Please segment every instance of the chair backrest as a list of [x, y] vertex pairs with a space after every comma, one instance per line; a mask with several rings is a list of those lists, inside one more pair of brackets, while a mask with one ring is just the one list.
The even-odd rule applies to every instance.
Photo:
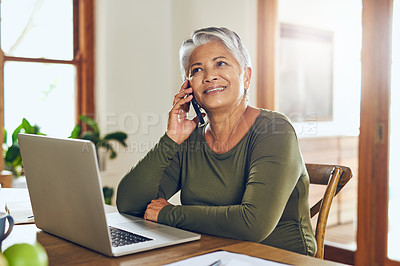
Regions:
[[315, 233], [317, 244], [317, 250], [316, 257], [323, 259], [324, 255], [324, 246], [325, 232], [328, 218], [333, 199], [351, 178], [353, 176], [352, 171], [349, 167], [345, 166], [337, 165], [315, 164], [305, 164], [310, 178], [310, 183], [313, 184], [326, 185], [326, 189], [323, 198], [311, 207], [310, 212], [312, 218], [319, 212]]

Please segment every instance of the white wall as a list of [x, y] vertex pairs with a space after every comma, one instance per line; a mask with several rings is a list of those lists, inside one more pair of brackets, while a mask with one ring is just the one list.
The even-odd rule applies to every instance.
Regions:
[[[190, 33], [195, 29], [206, 26], [224, 26], [236, 31], [242, 38], [252, 57], [254, 69], [256, 62], [257, 0], [204, 0], [200, 1], [188, 0], [96, 0], [96, 106], [100, 126], [103, 133], [118, 130], [129, 132], [129, 149], [119, 149], [118, 158], [109, 162], [107, 167], [112, 180], [108, 184], [116, 183], [130, 167], [134, 166], [158, 140], [166, 130], [167, 115], [172, 103], [172, 97], [178, 90], [182, 81], [179, 65], [178, 56], [179, 47], [184, 40], [190, 37]], [[256, 70], [253, 74], [252, 90], [250, 100], [255, 103]]]
[[[102, 132], [121, 130], [129, 133], [129, 149], [119, 149], [118, 158], [107, 163], [112, 179], [109, 183], [116, 184], [126, 171], [137, 163], [165, 132], [168, 112], [172, 103], [172, 97], [178, 90], [182, 82], [178, 58], [179, 47], [184, 40], [188, 38], [193, 30], [207, 26], [225, 26], [237, 32], [250, 52], [253, 64], [253, 75], [250, 94], [250, 103], [256, 105], [257, 52], [257, 0], [116, 0], [96, 0], [96, 107]], [[303, 135], [300, 131], [299, 137], [308, 137], [334, 135], [357, 135], [359, 126], [360, 66], [361, 6], [358, 0], [328, 0], [279, 0], [279, 21], [334, 31], [335, 36], [334, 65], [334, 121], [316, 124], [316, 133]], [[309, 125], [296, 124], [301, 131]]]

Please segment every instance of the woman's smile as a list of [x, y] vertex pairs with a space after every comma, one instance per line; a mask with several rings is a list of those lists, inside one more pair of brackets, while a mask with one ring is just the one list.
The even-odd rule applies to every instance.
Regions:
[[208, 87], [203, 93], [208, 95], [212, 95], [220, 92], [225, 91], [226, 87], [227, 86], [210, 86], [212, 87]]

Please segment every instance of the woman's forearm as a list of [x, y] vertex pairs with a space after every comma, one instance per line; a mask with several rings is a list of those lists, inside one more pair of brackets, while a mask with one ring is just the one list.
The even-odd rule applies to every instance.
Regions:
[[117, 207], [120, 212], [138, 216], [142, 216], [151, 200], [156, 198], [159, 191], [160, 181], [166, 168], [170, 165], [171, 160], [176, 153], [179, 146], [168, 137], [169, 136], [164, 135], [156, 146], [142, 159], [123, 177], [118, 186], [117, 195]]

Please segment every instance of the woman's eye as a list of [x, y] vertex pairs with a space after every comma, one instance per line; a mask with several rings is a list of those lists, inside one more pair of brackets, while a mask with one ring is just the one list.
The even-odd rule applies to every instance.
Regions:
[[218, 61], [217, 64], [218, 67], [227, 65], [227, 63], [223, 61]]
[[191, 75], [192, 74], [193, 75], [198, 72], [201, 71], [201, 68], [196, 68], [192, 69]]

